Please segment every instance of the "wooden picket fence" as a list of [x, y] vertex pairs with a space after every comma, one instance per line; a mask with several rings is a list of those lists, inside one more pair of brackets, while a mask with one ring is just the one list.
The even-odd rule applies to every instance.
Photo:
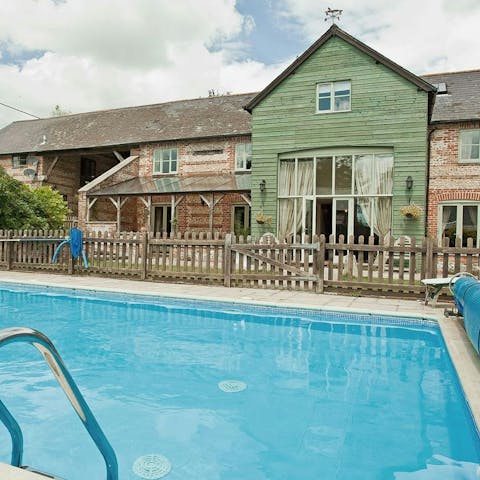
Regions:
[[155, 235], [142, 232], [123, 232], [118, 234], [84, 233], [84, 248], [90, 267], [85, 269], [80, 260], [72, 261], [67, 247], [60, 251], [57, 263], [52, 262], [54, 251], [67, 234], [63, 231], [0, 231], [0, 269], [59, 272], [80, 275], [97, 275], [148, 280], [212, 284], [239, 287], [284, 289], [320, 292], [326, 291], [355, 292], [375, 292], [385, 294], [419, 294], [425, 292], [421, 280], [425, 278], [447, 277], [462, 270], [478, 276], [480, 268], [480, 249], [473, 247], [473, 239], [469, 239], [465, 248], [458, 238], [453, 248], [447, 238], [439, 245], [435, 240], [428, 238], [419, 239], [402, 237], [383, 243], [374, 237], [346, 240], [342, 235], [338, 238], [321, 236], [280, 242], [272, 235], [257, 239], [239, 237], [229, 234], [192, 233], [164, 235]]

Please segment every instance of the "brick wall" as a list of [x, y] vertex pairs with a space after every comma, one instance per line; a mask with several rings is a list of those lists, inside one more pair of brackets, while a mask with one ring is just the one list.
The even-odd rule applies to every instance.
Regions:
[[[163, 175], [153, 175], [153, 167], [154, 149], [159, 148], [178, 148], [178, 176], [183, 177], [188, 176], [235, 172], [235, 144], [251, 141], [250, 136], [236, 136], [236, 137], [176, 142], [155, 143], [142, 145], [137, 149], [131, 150], [131, 155], [139, 155], [138, 159], [110, 177], [93, 189], [91, 193], [109, 186], [120, 183], [137, 176], [153, 176], [160, 179]], [[176, 215], [178, 219], [177, 231], [184, 232], [205, 232], [209, 230], [209, 208], [201, 202], [200, 194], [186, 194], [177, 206]], [[137, 198], [130, 198], [122, 208], [121, 217], [121, 224], [122, 230], [146, 230], [151, 228], [147, 223], [147, 212], [144, 203]], [[233, 204], [246, 205], [245, 201], [239, 194], [226, 194], [215, 207], [213, 223], [213, 231], [224, 232], [230, 232], [232, 228], [232, 216]], [[98, 200], [91, 212], [91, 221], [111, 220], [116, 217], [116, 210], [108, 199]], [[153, 226], [155, 205], [171, 205], [172, 199], [171, 195], [157, 195], [152, 197], [152, 208], [151, 221]], [[81, 195], [79, 202], [79, 212], [85, 211], [86, 199]], [[85, 214], [81, 213], [81, 225]], [[206, 194], [206, 198], [210, 199], [210, 194]]]
[[480, 122], [466, 122], [462, 123], [434, 125], [430, 129], [430, 165], [428, 197], [427, 224], [428, 234], [437, 238], [438, 220], [438, 207], [440, 203], [451, 201], [480, 201], [480, 163], [459, 163], [459, 131], [465, 129], [480, 128]]
[[235, 145], [238, 143], [244, 143], [252, 141], [250, 136], [238, 136], [234, 137], [187, 141], [156, 143], [143, 145], [139, 148], [140, 162], [139, 174], [143, 176], [153, 176], [153, 166], [154, 150], [157, 148], [178, 148], [178, 175], [183, 176], [211, 173], [233, 173], [235, 169]]
[[[41, 156], [34, 156], [39, 161], [36, 166], [28, 165], [14, 168], [12, 164], [12, 159], [11, 155], [6, 155], [0, 156], [0, 164], [6, 171], [12, 177], [34, 187], [41, 186], [52, 186], [62, 195], [66, 196], [68, 206], [74, 215], [77, 215], [78, 209], [78, 196], [77, 192], [80, 187], [80, 174], [81, 156], [77, 155], [59, 155], [52, 154]], [[119, 162], [113, 158], [95, 156], [96, 166], [96, 176], [100, 175]], [[36, 169], [37, 175], [33, 179], [23, 174], [26, 169]], [[49, 171], [53, 165], [53, 170]]]
[[[115, 184], [123, 182], [138, 176], [139, 168], [139, 159], [135, 159], [123, 168], [114, 173], [92, 189], [91, 193]], [[90, 211], [90, 221], [94, 222], [111, 221], [116, 220], [117, 216], [116, 208], [108, 198], [99, 198]], [[122, 230], [136, 230], [136, 200], [128, 200], [122, 209], [121, 216]], [[78, 199], [78, 209], [79, 225], [88, 227], [86, 223], [87, 202], [85, 192], [79, 192]]]
[[33, 179], [23, 174], [26, 169], [30, 169], [37, 170], [37, 174], [41, 174], [43, 168], [44, 158], [41, 156], [35, 156], [39, 163], [34, 167], [31, 165], [23, 166], [14, 168], [12, 162], [12, 155], [0, 155], [0, 164], [5, 170], [7, 174], [16, 179], [28, 185], [33, 186], [41, 186], [42, 182], [38, 180], [38, 176], [34, 177]]
[[[209, 209], [207, 205], [202, 203], [202, 200], [199, 194], [188, 194], [183, 196], [176, 209], [176, 216], [178, 220], [176, 231], [183, 233], [188, 232], [207, 232], [210, 230], [209, 225]], [[213, 231], [225, 233], [231, 232], [233, 227], [233, 205], [246, 205], [245, 201], [239, 194], [233, 193], [223, 195], [225, 196], [216, 204], [213, 217]], [[143, 203], [138, 200], [137, 207], [137, 226], [138, 230], [147, 230], [147, 214], [146, 209]], [[152, 225], [153, 227], [155, 206], [164, 205], [171, 205], [171, 195], [158, 195], [152, 197]], [[206, 199], [210, 200], [210, 194], [205, 194]], [[219, 194], [215, 194], [217, 199]]]

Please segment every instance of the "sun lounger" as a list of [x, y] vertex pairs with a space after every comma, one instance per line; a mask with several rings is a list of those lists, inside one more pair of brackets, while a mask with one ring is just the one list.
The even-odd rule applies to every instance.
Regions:
[[425, 304], [426, 306], [430, 300], [433, 307], [434, 307], [444, 287], [448, 287], [452, 282], [452, 284], [459, 278], [458, 276], [454, 277], [440, 278], [424, 279], [420, 281], [425, 285], [426, 289], [425, 296]]

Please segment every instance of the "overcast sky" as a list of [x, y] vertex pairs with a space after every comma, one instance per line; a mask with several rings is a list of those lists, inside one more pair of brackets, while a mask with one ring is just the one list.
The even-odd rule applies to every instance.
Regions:
[[[49, 116], [56, 104], [71, 113], [207, 96], [209, 89], [224, 92], [240, 93], [260, 90], [314, 41], [330, 26], [323, 18], [327, 7], [345, 9], [338, 26], [416, 74], [480, 68], [480, 0], [339, 0], [335, 2], [316, 0], [0, 0], [0, 101], [42, 117]], [[12, 121], [30, 118], [0, 105], [0, 128]]]

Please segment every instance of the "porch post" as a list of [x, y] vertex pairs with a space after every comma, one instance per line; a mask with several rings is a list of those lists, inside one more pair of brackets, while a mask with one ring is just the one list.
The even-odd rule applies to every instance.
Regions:
[[121, 230], [121, 197], [119, 196], [117, 196], [117, 232], [118, 234]]
[[176, 205], [175, 198], [175, 194], [171, 195], [171, 220], [175, 218], [175, 209]]
[[142, 197], [140, 196], [139, 198], [144, 205], [146, 209], [147, 217], [146, 215], [147, 230], [148, 232], [152, 230], [151, 225], [151, 219], [152, 201], [152, 197], [153, 196], [149, 195], [146, 200]]
[[152, 197], [150, 194], [147, 199], [147, 206], [146, 204], [147, 210], [147, 230], [148, 232], [152, 230], [153, 230], [151, 225], [152, 217], [151, 218], [152, 211], [151, 213], [152, 207]]
[[86, 206], [87, 210], [86, 215], [86, 222], [88, 223], [90, 220], [90, 211], [98, 199], [98, 197], [91, 199], [87, 197], [87, 201]]
[[108, 197], [109, 199], [116, 208], [117, 210], [117, 217], [116, 224], [117, 232], [118, 234], [121, 230], [120, 231], [121, 225], [121, 208], [127, 199], [125, 199], [122, 203], [120, 195], [115, 198], [117, 199], [111, 198], [113, 197]]
[[214, 200], [214, 192], [212, 192], [211, 197], [210, 207], [209, 216], [209, 226], [210, 232], [213, 236], [213, 218], [215, 205]]

